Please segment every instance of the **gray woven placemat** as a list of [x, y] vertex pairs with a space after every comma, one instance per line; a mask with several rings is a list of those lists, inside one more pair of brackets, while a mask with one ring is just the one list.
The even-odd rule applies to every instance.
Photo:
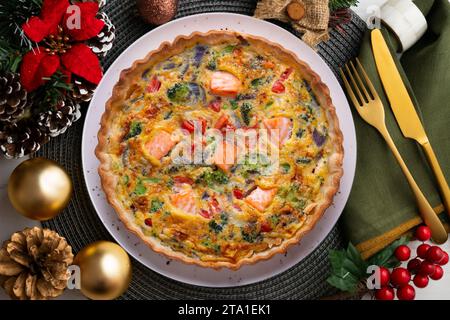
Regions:
[[[188, 285], [167, 278], [148, 269], [137, 261], [133, 261], [133, 279], [129, 289], [121, 298], [125, 299], [162, 299], [166, 298], [179, 299], [313, 299], [335, 292], [326, 282], [330, 266], [327, 258], [329, 249], [341, 247], [342, 242], [338, 225], [330, 233], [317, 249], [301, 262], [282, 274], [255, 284], [230, 288], [211, 288]], [[100, 239], [112, 239], [98, 217], [92, 205], [84, 182], [81, 158], [81, 143], [84, 118], [82, 118], [63, 135], [52, 140], [35, 155], [55, 160], [67, 169], [73, 180], [75, 192], [69, 205], [65, 211], [53, 220], [44, 223], [44, 226], [52, 229], [65, 236], [76, 252], [88, 244]], [[110, 0], [105, 8], [117, 29], [115, 46], [102, 63], [106, 70], [119, 54], [133, 42], [152, 28], [136, 18], [135, 0]], [[344, 27], [345, 32], [332, 31], [331, 40], [320, 45], [318, 52], [336, 73], [337, 67], [356, 55], [365, 27], [360, 19], [354, 16], [351, 23]], [[198, 0], [181, 0], [179, 4], [178, 17], [204, 12], [225, 11], [251, 15], [256, 5], [257, 0], [218, 0], [214, 1]], [[291, 31], [289, 27], [282, 25]]]

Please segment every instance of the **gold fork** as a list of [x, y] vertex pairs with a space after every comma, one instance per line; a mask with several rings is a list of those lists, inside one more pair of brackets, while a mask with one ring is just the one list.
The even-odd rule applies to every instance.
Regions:
[[[406, 165], [388, 131], [385, 122], [385, 117], [384, 108], [382, 103], [366, 72], [358, 59], [356, 59], [357, 65], [360, 71], [358, 71], [352, 61], [349, 66], [345, 65], [347, 75], [340, 69], [341, 76], [344, 82], [348, 94], [360, 116], [369, 124], [377, 129], [384, 139], [390, 148], [399, 164], [415, 196], [420, 213], [426, 225], [430, 227], [434, 241], [439, 244], [444, 243], [447, 239], [448, 235], [442, 223], [418, 186]], [[351, 81], [353, 89], [348, 80], [347, 76]]]

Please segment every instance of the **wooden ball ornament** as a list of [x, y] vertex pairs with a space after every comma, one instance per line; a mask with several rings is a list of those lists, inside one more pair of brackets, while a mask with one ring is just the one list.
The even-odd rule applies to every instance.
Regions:
[[178, 0], [137, 0], [136, 4], [140, 15], [144, 21], [150, 24], [155, 25], [160, 25], [165, 23], [173, 19], [177, 12]]
[[8, 196], [14, 208], [20, 213], [26, 217], [35, 220], [44, 221], [53, 218], [61, 212], [67, 205], [71, 197], [72, 191], [72, 182], [66, 171], [59, 165], [55, 162], [44, 158], [35, 158], [22, 162], [19, 166], [15, 168], [10, 177], [8, 183]]
[[305, 13], [305, 9], [304, 5], [296, 1], [292, 1], [286, 6], [287, 13], [290, 19], [294, 21], [298, 21], [302, 19], [304, 17]]
[[76, 256], [73, 264], [80, 268], [80, 276], [81, 292], [87, 297], [94, 300], [111, 300], [119, 297], [126, 291], [130, 283], [132, 274], [132, 268], [130, 258], [123, 248], [113, 242], [105, 241], [99, 241], [88, 245], [79, 252]]

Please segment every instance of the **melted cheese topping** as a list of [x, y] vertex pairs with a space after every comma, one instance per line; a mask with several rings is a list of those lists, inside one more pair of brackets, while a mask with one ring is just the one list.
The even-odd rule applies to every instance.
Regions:
[[[321, 199], [321, 187], [328, 175], [327, 163], [331, 150], [327, 136], [328, 128], [326, 113], [318, 103], [310, 86], [294, 66], [287, 65], [245, 43], [225, 44], [210, 46], [199, 44], [146, 70], [130, 89], [122, 110], [114, 119], [113, 125], [121, 140], [109, 143], [109, 153], [113, 159], [113, 172], [119, 178], [116, 190], [117, 196], [146, 236], [158, 238], [161, 243], [188, 256], [207, 261], [224, 261], [233, 262], [278, 245], [294, 236], [304, 223], [316, 202]], [[184, 143], [194, 130], [204, 130], [213, 127], [230, 130], [266, 127], [269, 131], [266, 142], [273, 143], [270, 130], [279, 128], [281, 134], [278, 165], [274, 166], [262, 155], [252, 154], [257, 161], [250, 161], [250, 154], [223, 164], [215, 160], [220, 152], [240, 145], [218, 145], [212, 136], [200, 142], [208, 150], [211, 161], [207, 164], [174, 163], [177, 154], [182, 153]], [[192, 123], [200, 123], [200, 127], [192, 128]], [[179, 135], [177, 129], [188, 130]]]

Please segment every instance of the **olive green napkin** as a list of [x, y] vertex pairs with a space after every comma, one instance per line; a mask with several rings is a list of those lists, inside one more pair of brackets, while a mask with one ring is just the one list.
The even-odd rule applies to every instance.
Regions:
[[[421, 222], [416, 207], [414, 197], [404, 176], [387, 145], [376, 130], [363, 121], [352, 107], [356, 130], [358, 147], [356, 175], [350, 197], [342, 217], [342, 224], [348, 240], [355, 244], [365, 257], [370, 256]], [[426, 16], [428, 23], [428, 29], [425, 35], [397, 61], [399, 69], [414, 101], [427, 133], [446, 177], [450, 177], [450, 7], [448, 0], [416, 0], [416, 4]], [[371, 47], [369, 30], [362, 44], [359, 57], [381, 97], [385, 106], [387, 127], [412, 173], [425, 195], [437, 212], [442, 212], [443, 208], [433, 174], [420, 147], [414, 141], [404, 138], [397, 124], [389, 104], [385, 96], [376, 68]], [[390, 43], [393, 53], [397, 45], [396, 39], [384, 30], [385, 39]]]

